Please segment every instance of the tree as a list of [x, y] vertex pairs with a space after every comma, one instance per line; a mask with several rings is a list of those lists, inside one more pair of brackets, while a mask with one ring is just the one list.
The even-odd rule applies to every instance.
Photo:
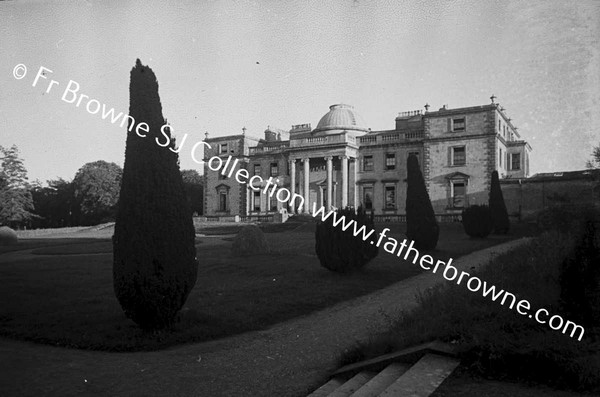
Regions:
[[16, 144], [9, 148], [0, 147], [1, 164], [0, 175], [0, 224], [5, 224], [15, 228], [29, 223], [36, 216], [33, 212], [34, 208], [30, 184], [28, 183], [27, 172], [24, 166], [23, 161], [19, 156], [19, 151]]
[[600, 169], [600, 145], [593, 148], [592, 157], [591, 159], [586, 162], [586, 167], [592, 169]]
[[510, 228], [510, 223], [506, 206], [503, 197], [500, 185], [498, 173], [497, 171], [493, 171], [491, 181], [491, 186], [489, 196], [489, 206], [492, 217], [493, 226], [495, 234], [507, 234]]
[[196, 170], [190, 169], [181, 171], [186, 196], [190, 210], [193, 214], [195, 213], [199, 215], [203, 215], [203, 192], [204, 186], [202, 177]]
[[114, 217], [119, 196], [119, 192], [123, 170], [116, 164], [100, 160], [94, 162], [88, 163], [81, 167], [76, 174], [73, 181], [74, 196], [78, 203], [82, 216], [81, 223], [90, 225], [114, 220]]
[[52, 228], [80, 225], [80, 207], [75, 198], [73, 183], [60, 178], [58, 180], [47, 180], [48, 186], [43, 187], [38, 182], [32, 191], [32, 195], [35, 208], [35, 212], [38, 218], [33, 224], [37, 227]]
[[427, 250], [434, 249], [437, 244], [439, 236], [439, 227], [436, 220], [435, 215], [425, 184], [416, 155], [409, 155], [407, 162], [407, 191], [406, 206], [407, 238], [413, 241], [417, 248]]
[[[166, 124], [162, 111], [155, 74], [138, 59], [130, 74], [130, 102], [129, 115], [134, 118], [136, 125], [131, 120], [127, 136], [124, 167], [113, 240], [113, 278], [115, 294], [126, 315], [145, 329], [161, 329], [174, 323], [177, 313], [185, 302], [196, 281], [198, 264], [196, 259], [195, 232], [190, 211], [187, 204], [177, 155], [174, 151], [175, 143], [168, 128], [164, 128], [165, 136], [160, 129]], [[164, 143], [167, 147], [161, 147], [157, 143]]]

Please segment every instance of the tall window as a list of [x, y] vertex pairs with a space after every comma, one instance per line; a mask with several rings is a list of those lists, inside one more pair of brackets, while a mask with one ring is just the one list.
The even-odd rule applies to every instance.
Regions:
[[270, 176], [278, 176], [278, 163], [275, 162], [270, 164]]
[[521, 162], [520, 153], [513, 153], [511, 156], [511, 170], [520, 170], [521, 168]]
[[373, 171], [373, 155], [363, 156], [363, 171]]
[[274, 196], [270, 197], [270, 210], [273, 211], [277, 211], [277, 200], [276, 195], [272, 195]]
[[502, 168], [503, 166], [503, 152], [501, 148], [499, 150], [499, 168]]
[[254, 164], [254, 175], [260, 175], [261, 173], [261, 165], [259, 164]]
[[453, 118], [452, 121], [452, 131], [464, 131], [465, 129], [465, 117], [460, 117], [462, 118]]
[[451, 184], [452, 192], [451, 190], [452, 198], [452, 207], [457, 208], [462, 208], [465, 206], [466, 190], [466, 185], [464, 181], [452, 181]]
[[465, 146], [461, 146], [459, 147], [453, 147], [452, 150], [452, 165], [457, 166], [465, 165], [466, 163], [466, 151]]
[[223, 143], [219, 145], [219, 150], [220, 154], [223, 154], [228, 153], [228, 143]]
[[261, 201], [261, 196], [260, 191], [254, 191], [253, 194], [253, 209], [258, 212], [261, 210], [260, 199]]
[[223, 212], [227, 211], [227, 192], [223, 191], [219, 193], [219, 211]]
[[387, 153], [386, 156], [386, 162], [385, 164], [386, 170], [394, 170], [396, 167], [396, 158], [394, 153]]
[[374, 209], [373, 208], [373, 187], [363, 187], [363, 198], [364, 208], [368, 210]]
[[395, 186], [386, 186], [385, 189], [385, 209], [396, 209], [396, 197], [395, 190], [396, 192]]

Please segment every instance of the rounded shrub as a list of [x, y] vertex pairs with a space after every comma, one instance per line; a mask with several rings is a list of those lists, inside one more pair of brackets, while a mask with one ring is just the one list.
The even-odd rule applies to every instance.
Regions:
[[16, 232], [12, 229], [6, 226], [2, 226], [1, 228], [0, 226], [0, 245], [8, 245], [17, 244], [18, 240], [18, 238]]
[[268, 243], [262, 230], [258, 227], [254, 225], [249, 225], [242, 227], [234, 239], [231, 248], [233, 256], [243, 256], [267, 253], [270, 251], [269, 248]]
[[478, 205], [474, 205], [467, 208], [462, 211], [462, 223], [466, 234], [471, 237], [482, 238], [487, 237], [491, 232], [493, 228], [492, 216], [489, 207], [484, 205], [480, 206]]
[[[345, 230], [341, 229], [344, 222], [347, 226], [352, 219], [356, 224], [356, 231], [364, 226], [367, 232], [374, 229], [373, 214], [369, 217], [361, 207], [355, 212], [353, 208], [339, 209], [336, 214], [331, 214], [326, 220], [317, 223], [315, 236], [316, 238], [316, 253], [322, 266], [332, 271], [341, 273], [359, 269], [365, 266], [367, 263], [378, 255], [378, 248], [375, 244], [375, 233], [372, 233], [370, 238], [365, 241], [362, 237], [362, 233], [357, 236], [353, 235], [354, 225]], [[342, 217], [346, 218], [335, 227], [333, 223], [334, 215], [339, 219]]]

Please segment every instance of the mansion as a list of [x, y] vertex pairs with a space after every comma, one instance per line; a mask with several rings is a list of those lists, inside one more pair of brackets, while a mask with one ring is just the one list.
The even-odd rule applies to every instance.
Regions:
[[264, 181], [270, 178], [283, 188], [304, 198], [303, 212], [312, 211], [313, 203], [326, 208], [352, 206], [361, 206], [382, 215], [405, 214], [407, 157], [412, 154], [417, 156], [435, 212], [440, 214], [461, 212], [466, 205], [487, 204], [492, 171], [497, 170], [501, 178], [526, 178], [529, 173], [529, 161], [530, 145], [521, 138], [516, 128], [492, 95], [492, 104], [452, 109], [445, 106], [436, 111], [420, 110], [400, 113], [395, 119], [395, 129], [372, 131], [352, 106], [341, 104], [332, 105], [314, 129], [308, 124], [294, 125], [289, 131], [267, 128], [263, 138], [249, 136], [243, 128], [241, 134], [210, 138], [207, 133], [205, 142], [211, 146], [204, 151], [205, 171], [205, 184], [204, 215], [209, 216], [245, 216], [274, 214], [283, 210], [299, 212], [259, 189], [254, 190], [221, 173], [210, 170], [206, 162], [214, 156], [239, 160], [239, 167], [247, 170], [250, 176], [258, 175]]

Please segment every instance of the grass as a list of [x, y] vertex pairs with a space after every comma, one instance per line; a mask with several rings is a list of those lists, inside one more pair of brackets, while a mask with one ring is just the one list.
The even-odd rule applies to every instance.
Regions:
[[[59, 346], [99, 350], [124, 351], [155, 350], [179, 344], [204, 341], [266, 327], [376, 290], [419, 273], [419, 268], [383, 251], [359, 273], [339, 275], [328, 271], [320, 266], [314, 252], [314, 223], [294, 225], [294, 230], [282, 231], [271, 225], [267, 238], [273, 252], [267, 255], [239, 258], [230, 256], [229, 244], [218, 237], [206, 237], [197, 247], [201, 261], [196, 284], [172, 329], [151, 333], [142, 331], [124, 315], [114, 295], [112, 281], [112, 258], [109, 239], [37, 240], [19, 242], [23, 248], [35, 248], [36, 256], [17, 261], [0, 263], [0, 279], [4, 280], [0, 293], [0, 335]], [[440, 259], [454, 258], [522, 235], [523, 231], [513, 235], [479, 240], [468, 239], [460, 224], [442, 225], [440, 243], [432, 255]], [[387, 234], [399, 238], [405, 225], [388, 224], [393, 231]], [[43, 241], [47, 246], [37, 246]]]
[[[342, 365], [366, 359], [428, 341], [437, 339], [458, 345], [462, 353], [462, 363], [475, 373], [501, 379], [536, 381], [557, 387], [600, 391], [600, 327], [586, 326], [584, 338], [579, 341], [541, 324], [481, 295], [468, 291], [464, 285], [446, 284], [420, 296], [420, 307], [409, 313], [402, 313], [399, 318], [390, 320], [390, 329], [380, 335], [374, 335], [370, 342], [357, 346], [341, 358]], [[517, 299], [527, 299], [532, 303], [532, 313], [539, 308], [547, 308], [551, 313], [576, 322], [575, 313], [568, 313], [562, 305], [560, 279], [563, 261], [574, 252], [577, 240], [571, 234], [545, 233], [531, 242], [508, 253], [498, 256], [478, 275], [481, 279], [498, 286], [517, 295]]]

